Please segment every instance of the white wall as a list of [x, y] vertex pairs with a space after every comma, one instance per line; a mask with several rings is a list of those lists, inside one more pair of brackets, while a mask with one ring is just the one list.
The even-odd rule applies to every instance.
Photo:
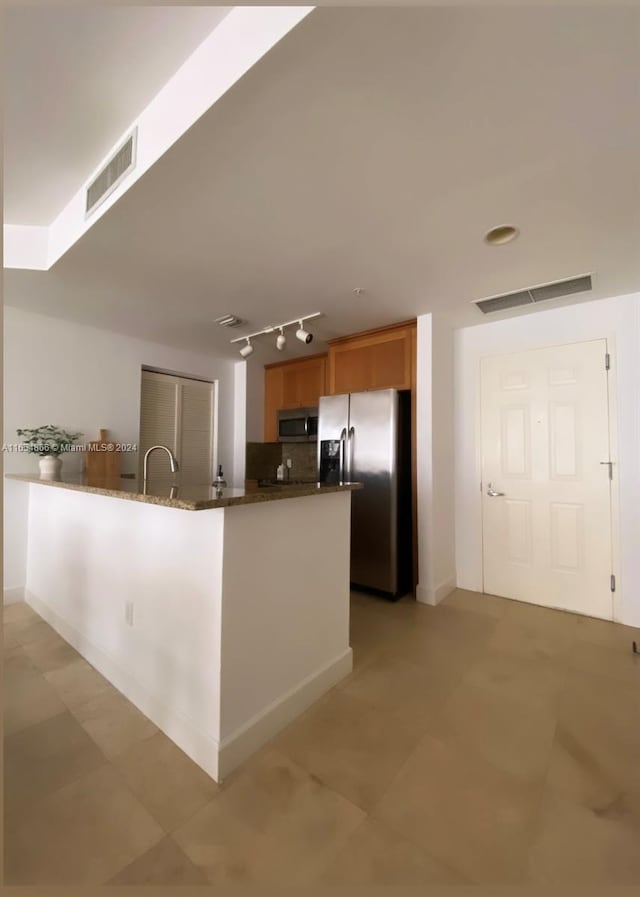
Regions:
[[[107, 428], [115, 441], [138, 443], [141, 365], [145, 365], [219, 381], [219, 459], [229, 480], [244, 466], [238, 460], [244, 453], [244, 435], [234, 428], [234, 409], [235, 362], [192, 353], [57, 319], [4, 307], [4, 443], [17, 443], [16, 428], [33, 427], [48, 423], [83, 432], [88, 440], [97, 438], [99, 428]], [[24, 587], [25, 577], [27, 512], [26, 491], [20, 484], [5, 480], [4, 587], [8, 589]], [[31, 455], [4, 452], [4, 472], [30, 472], [37, 469], [37, 459]], [[136, 472], [137, 454], [124, 454], [122, 460], [122, 472]], [[81, 455], [68, 454], [62, 457], [66, 470], [80, 469]], [[242, 444], [234, 447], [234, 439], [241, 436]]]
[[[219, 739], [221, 601], [223, 558], [224, 509], [189, 511], [45, 486], [16, 483], [30, 503], [26, 601], [109, 680], [215, 779], [217, 775], [217, 751]], [[132, 607], [132, 624], [126, 624], [125, 606]]]
[[454, 489], [453, 400], [453, 332], [440, 317], [429, 314], [417, 318], [417, 378], [416, 411], [417, 440], [419, 580], [416, 598], [423, 603], [438, 604], [456, 585], [453, 493]]
[[616, 619], [629, 625], [640, 626], [640, 293], [584, 303], [459, 330], [455, 332], [455, 493], [457, 582], [459, 587], [477, 591], [482, 591], [482, 550], [480, 481], [481, 477], [478, 419], [479, 415], [479, 369], [481, 356], [498, 354], [600, 338], [608, 338], [612, 357], [612, 385], [614, 393], [618, 448], [614, 471], [619, 483], [619, 515], [620, 551], [615, 611]]

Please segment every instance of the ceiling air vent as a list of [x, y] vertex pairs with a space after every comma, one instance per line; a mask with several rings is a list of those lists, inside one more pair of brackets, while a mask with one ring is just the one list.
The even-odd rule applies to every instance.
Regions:
[[135, 128], [89, 186], [86, 195], [86, 205], [85, 216], [88, 217], [116, 188], [126, 176], [135, 166], [135, 157], [137, 128]]
[[474, 303], [484, 314], [488, 314], [509, 309], [533, 304], [581, 292], [591, 291], [592, 287], [591, 275], [584, 275], [573, 278], [532, 287], [526, 289], [481, 300]]
[[221, 326], [226, 327], [236, 327], [247, 322], [232, 314], [227, 314], [222, 316], [215, 319], [215, 323]]

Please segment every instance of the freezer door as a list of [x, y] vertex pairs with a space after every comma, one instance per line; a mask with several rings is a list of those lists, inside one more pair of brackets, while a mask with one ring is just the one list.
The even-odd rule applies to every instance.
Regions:
[[397, 523], [398, 507], [398, 456], [399, 395], [397, 390], [391, 389], [350, 394], [350, 414], [347, 447], [347, 479], [363, 483], [364, 489], [352, 492], [351, 555], [351, 581], [356, 585], [395, 594], [398, 587]]
[[[344, 465], [346, 443], [349, 421], [349, 394], [327, 396], [319, 398], [318, 421], [317, 455], [318, 480], [322, 482], [327, 481], [341, 481], [346, 479]], [[336, 465], [332, 465], [332, 458], [336, 458], [337, 470]]]

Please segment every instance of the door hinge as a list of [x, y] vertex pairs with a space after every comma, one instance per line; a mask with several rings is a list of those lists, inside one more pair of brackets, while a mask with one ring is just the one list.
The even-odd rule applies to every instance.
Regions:
[[614, 574], [612, 574], [610, 578], [610, 588], [611, 592], [615, 592], [616, 590], [616, 578]]
[[610, 367], [611, 357], [609, 353], [605, 353], [605, 369], [609, 371]]

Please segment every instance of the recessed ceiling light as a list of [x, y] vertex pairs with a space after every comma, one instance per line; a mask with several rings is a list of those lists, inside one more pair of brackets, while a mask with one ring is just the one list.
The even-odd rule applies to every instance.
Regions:
[[483, 240], [490, 245], [501, 245], [512, 241], [519, 235], [519, 231], [517, 227], [510, 225], [502, 225], [493, 228], [486, 233]]

